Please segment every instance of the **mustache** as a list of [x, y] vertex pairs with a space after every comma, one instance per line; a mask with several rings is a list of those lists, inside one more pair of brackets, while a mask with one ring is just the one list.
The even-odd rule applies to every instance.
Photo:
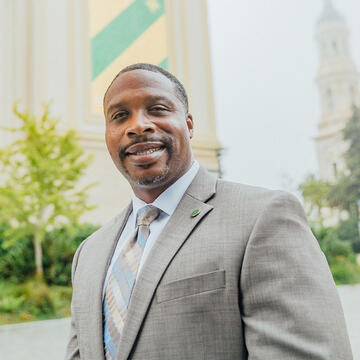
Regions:
[[118, 153], [121, 160], [125, 159], [127, 150], [129, 147], [138, 143], [147, 142], [158, 142], [162, 143], [169, 153], [170, 155], [172, 151], [172, 143], [171, 138], [166, 136], [146, 135], [141, 135], [143, 136], [138, 136], [131, 141], [132, 142], [126, 145], [126, 146], [119, 149]]

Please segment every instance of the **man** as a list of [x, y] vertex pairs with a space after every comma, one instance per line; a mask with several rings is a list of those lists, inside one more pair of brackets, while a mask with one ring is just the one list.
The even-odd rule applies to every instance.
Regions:
[[352, 358], [340, 302], [324, 256], [310, 230], [302, 208], [294, 197], [284, 192], [273, 191], [217, 180], [193, 160], [190, 141], [193, 135], [193, 117], [189, 114], [186, 93], [179, 81], [166, 71], [150, 64], [136, 64], [123, 69], [108, 88], [104, 98], [104, 110], [106, 121], [106, 144], [114, 163], [133, 188], [133, 199], [129, 207], [82, 243], [76, 253], [73, 262], [73, 288], [71, 336], [67, 353], [67, 359], [147, 359], [208, 359], [288, 359], [347, 360]]

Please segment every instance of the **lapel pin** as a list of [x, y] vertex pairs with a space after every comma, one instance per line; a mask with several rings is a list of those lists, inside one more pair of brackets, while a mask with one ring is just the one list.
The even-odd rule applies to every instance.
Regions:
[[195, 210], [191, 213], [191, 217], [195, 217], [200, 214], [200, 211], [201, 210], [197, 209]]

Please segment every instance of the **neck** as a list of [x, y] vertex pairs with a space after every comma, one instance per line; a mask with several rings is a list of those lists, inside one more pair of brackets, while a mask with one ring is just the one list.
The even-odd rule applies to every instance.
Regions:
[[156, 199], [162, 192], [166, 190], [166, 188], [162, 189], [157, 189], [151, 190], [143, 189], [139, 190], [138, 188], [136, 189], [133, 187], [134, 194], [140, 199], [146, 203], [149, 204], [149, 203], [153, 203]]

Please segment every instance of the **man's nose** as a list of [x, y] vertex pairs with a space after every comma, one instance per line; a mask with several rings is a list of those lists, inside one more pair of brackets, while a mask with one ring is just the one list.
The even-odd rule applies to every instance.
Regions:
[[142, 135], [146, 133], [153, 133], [154, 131], [154, 125], [151, 120], [146, 117], [146, 115], [141, 112], [137, 112], [132, 115], [130, 121], [128, 122], [128, 126], [126, 130], [126, 134], [129, 136], [133, 136]]

